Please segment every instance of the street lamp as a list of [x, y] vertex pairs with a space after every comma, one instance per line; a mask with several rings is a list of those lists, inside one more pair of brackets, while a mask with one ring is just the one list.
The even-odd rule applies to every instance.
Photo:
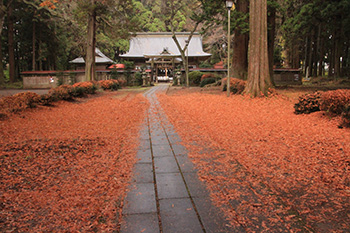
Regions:
[[231, 9], [233, 6], [233, 1], [231, 0], [227, 0], [226, 2], [226, 6], [228, 10], [228, 43], [228, 55], [227, 60], [228, 58], [227, 65], [227, 75], [228, 73], [227, 82], [227, 97], [231, 96], [230, 95], [230, 25]]
[[186, 51], [187, 49], [186, 53], [187, 51], [186, 62], [187, 64], [185, 68], [186, 80], [186, 86], [189, 87], [189, 66], [188, 61], [189, 51], [188, 53], [189, 49], [189, 40], [185, 40], [185, 42], [187, 47]]

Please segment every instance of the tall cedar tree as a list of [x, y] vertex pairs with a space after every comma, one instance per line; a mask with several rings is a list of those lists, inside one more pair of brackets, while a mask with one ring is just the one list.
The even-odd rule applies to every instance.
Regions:
[[85, 63], [85, 77], [86, 81], [96, 80], [95, 79], [96, 75], [95, 60], [96, 37], [96, 15], [95, 0], [91, 0], [91, 9], [88, 13], [88, 18], [87, 39], [87, 47]]
[[[233, 42], [233, 48], [232, 67], [232, 71], [233, 77], [241, 79], [246, 79], [247, 75], [248, 63], [248, 52], [249, 34], [246, 32], [244, 32], [244, 27], [243, 22], [237, 25], [234, 30], [234, 34], [235, 36]], [[235, 10], [241, 19], [238, 20], [246, 21], [243, 19], [249, 12], [249, 0], [237, 0], [236, 6]]]
[[250, 0], [250, 29], [249, 52], [248, 57], [249, 61], [248, 66], [248, 77], [245, 92], [253, 97], [256, 97], [268, 94], [268, 89], [271, 85], [269, 70], [268, 54], [267, 33], [267, 0]]

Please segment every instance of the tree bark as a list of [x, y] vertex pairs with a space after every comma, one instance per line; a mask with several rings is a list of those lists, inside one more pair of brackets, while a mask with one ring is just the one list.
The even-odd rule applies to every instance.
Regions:
[[36, 69], [36, 25], [34, 19], [35, 18], [33, 18], [32, 39], [32, 70], [35, 71]]
[[346, 44], [345, 51], [344, 49], [344, 54], [342, 62], [342, 76], [349, 76], [349, 60], [348, 62], [349, 56], [349, 40]]
[[334, 73], [335, 77], [340, 77], [340, 38], [336, 38], [335, 41], [335, 46], [334, 50], [335, 48], [334, 59]]
[[309, 69], [309, 76], [312, 76], [312, 67], [313, 69], [312, 62], [313, 48], [312, 43], [313, 45], [313, 34], [314, 34], [312, 31], [310, 38], [309, 36], [309, 41], [308, 56], [308, 64], [307, 62]]
[[274, 59], [274, 48], [275, 36], [276, 18], [276, 8], [272, 7], [269, 10], [269, 14], [267, 18], [268, 20], [268, 24], [269, 28], [268, 33], [268, 50], [269, 56], [268, 54], [269, 60], [269, 70], [271, 82], [274, 86], [275, 85], [273, 76], [274, 72], [273, 73]]
[[0, 36], [2, 33], [3, 28], [6, 12], [7, 12], [7, 8], [4, 4], [3, 0], [0, 0]]
[[320, 50], [319, 59], [318, 74], [319, 76], [323, 76], [324, 66], [323, 64], [324, 60], [324, 39], [322, 36], [320, 43]]
[[172, 37], [181, 55], [182, 62], [185, 70], [186, 80], [186, 86], [189, 87], [189, 80], [188, 76], [189, 74], [188, 65], [185, 53], [188, 48], [188, 46], [193, 36], [193, 35], [197, 28], [199, 24], [199, 22], [198, 21], [195, 25], [195, 26], [191, 32], [187, 40], [188, 42], [182, 50], [182, 48], [178, 40], [177, 39], [175, 31], [172, 25], [171, 26], [172, 33]]
[[5, 82], [5, 78], [4, 73], [2, 59], [3, 61], [3, 55], [1, 51], [2, 51], [2, 40], [0, 40], [0, 88], [4, 86]]
[[[241, 79], [247, 79], [248, 63], [248, 54], [249, 34], [247, 33], [242, 33], [242, 29], [238, 27], [236, 27], [234, 31], [235, 39], [234, 37], [233, 46], [232, 69], [232, 73], [233, 77]], [[236, 11], [246, 14], [249, 12], [249, 0], [238, 0], [236, 6]]]
[[96, 75], [95, 58], [96, 36], [96, 30], [95, 32], [96, 26], [96, 15], [95, 4], [95, 0], [91, 0], [91, 3], [93, 7], [93, 10], [89, 13], [88, 20], [88, 29], [87, 34], [88, 34], [86, 55], [85, 64], [85, 77], [86, 81], [96, 80]]
[[8, 8], [8, 16], [7, 14], [8, 20], [8, 43], [9, 61], [9, 79], [10, 83], [13, 83], [15, 80], [15, 64], [14, 45], [14, 31], [13, 12], [13, 4], [10, 4]]
[[267, 41], [267, 0], [250, 0], [250, 30], [249, 53], [248, 76], [247, 85], [244, 91], [254, 97], [256, 97], [268, 94], [268, 88], [271, 87], [271, 82], [270, 78], [269, 69]]
[[309, 65], [308, 63], [308, 59], [309, 43], [309, 38], [310, 37], [306, 36], [305, 45], [305, 49], [304, 64], [304, 74], [307, 75], [308, 65]]
[[301, 68], [300, 67], [300, 47], [297, 41], [295, 41], [294, 43], [293, 41], [293, 45], [292, 49], [293, 47], [292, 56], [292, 63], [291, 67], [295, 69]]
[[318, 69], [321, 64], [319, 63], [321, 54], [320, 55], [321, 35], [321, 31], [322, 29], [321, 22], [318, 26], [317, 38], [316, 41], [317, 41], [315, 50], [314, 65], [314, 77], [317, 77], [319, 75], [318, 70], [320, 69]]

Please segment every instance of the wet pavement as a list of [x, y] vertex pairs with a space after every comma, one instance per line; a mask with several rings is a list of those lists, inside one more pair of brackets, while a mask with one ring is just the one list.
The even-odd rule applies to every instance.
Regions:
[[171, 124], [170, 124], [157, 99], [156, 93], [165, 93], [168, 88], [168, 84], [161, 84], [150, 89], [144, 94], [151, 104], [144, 123], [144, 127], [140, 130], [141, 144], [137, 156], [139, 160], [134, 167], [134, 175], [133, 180], [130, 186], [130, 191], [125, 200], [125, 204], [123, 210], [123, 221], [121, 227], [121, 232], [125, 233], [138, 232], [162, 232], [166, 233], [171, 232], [231, 232], [227, 222], [224, 220], [223, 213], [216, 207], [212, 203], [209, 196], [209, 192], [206, 188], [204, 183], [199, 180], [195, 169], [192, 163], [188, 158], [186, 149], [180, 144], [181, 140]]

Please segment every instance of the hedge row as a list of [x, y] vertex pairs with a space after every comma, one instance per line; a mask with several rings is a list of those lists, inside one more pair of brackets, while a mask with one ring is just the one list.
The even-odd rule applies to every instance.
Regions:
[[328, 91], [326, 92], [317, 92], [300, 96], [297, 103], [294, 106], [296, 114], [307, 114], [313, 112], [319, 111], [323, 111], [331, 113], [337, 115], [341, 115], [343, 119], [343, 125], [350, 126], [350, 90], [339, 89], [341, 90]]
[[39, 105], [49, 105], [55, 101], [64, 100], [68, 101], [73, 99], [77, 97], [83, 97], [89, 94], [95, 94], [98, 87], [99, 87], [105, 90], [116, 90], [127, 83], [123, 80], [102, 80], [104, 81], [92, 82], [84, 82], [76, 83], [72, 85], [62, 85], [58, 87], [49, 90], [48, 94], [40, 95], [30, 92], [26, 92], [20, 93], [10, 96], [4, 97], [0, 99], [0, 118], [8, 113], [18, 112], [29, 108], [33, 108]]

